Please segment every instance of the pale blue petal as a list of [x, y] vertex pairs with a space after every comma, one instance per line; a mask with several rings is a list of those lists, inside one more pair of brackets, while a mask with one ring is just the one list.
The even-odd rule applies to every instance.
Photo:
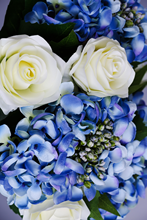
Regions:
[[18, 180], [14, 177], [10, 177], [9, 176], [8, 181], [11, 187], [13, 187], [15, 189], [19, 188], [21, 185], [20, 181], [19, 183]]
[[127, 180], [131, 178], [133, 176], [134, 172], [133, 168], [130, 166], [126, 167], [128, 168], [124, 168], [126, 169], [122, 172], [118, 174], [118, 176], [125, 180]]
[[92, 172], [90, 175], [90, 179], [94, 182], [93, 183], [99, 186], [103, 186], [104, 185], [104, 181], [100, 180], [96, 175], [96, 174]]
[[75, 161], [69, 158], [67, 158], [66, 161], [65, 165], [69, 168], [77, 173], [82, 174], [84, 174], [84, 169], [82, 165]]
[[5, 125], [1, 125], [0, 128], [0, 143], [5, 143], [10, 139], [8, 138], [12, 135], [11, 134], [10, 130], [8, 126], [4, 124]]
[[126, 130], [128, 126], [129, 122], [128, 118], [126, 117], [124, 117], [118, 120], [114, 123], [114, 135], [120, 137], [122, 134], [123, 136], [123, 134]]
[[61, 192], [56, 191], [54, 194], [53, 200], [56, 205], [61, 203], [65, 201], [66, 201], [67, 195], [67, 190], [65, 190]]
[[65, 176], [61, 175], [56, 175], [52, 176], [52, 178], [50, 180], [50, 184], [53, 185], [60, 186], [64, 185], [66, 180]]
[[142, 181], [143, 180], [138, 180], [137, 183], [137, 192], [140, 197], [145, 198], [145, 187]]
[[98, 185], [100, 186], [96, 185], [96, 189], [103, 192], [110, 192], [116, 190], [119, 186], [119, 182], [117, 178], [116, 177], [107, 175], [107, 178], [104, 182], [103, 180], [104, 184], [102, 185]]
[[74, 84], [71, 82], [63, 82], [62, 84], [61, 82], [60, 88], [60, 92], [61, 96], [63, 96], [67, 94], [72, 94], [74, 90]]
[[131, 45], [133, 49], [133, 51], [135, 54], [135, 56], [138, 56], [142, 51], [144, 47], [145, 39], [144, 35], [142, 33], [138, 34], [136, 37], [135, 36], [131, 42]]
[[81, 99], [80, 99], [77, 97], [70, 94], [66, 94], [68, 95], [65, 95], [61, 98], [60, 103], [62, 107], [68, 115], [69, 114], [79, 114], [83, 111], [83, 107], [84, 107], [82, 102]]
[[37, 149], [34, 151], [37, 151], [37, 155], [35, 156], [39, 157], [37, 158], [44, 162], [50, 162], [55, 158], [57, 153], [56, 152], [54, 148], [52, 147], [51, 143], [46, 141], [44, 144], [40, 145], [38, 145]]
[[140, 32], [139, 28], [137, 27], [139, 26], [133, 26], [131, 27], [123, 28], [124, 32], [124, 37], [127, 38], [133, 38], [137, 36]]
[[20, 142], [17, 147], [17, 150], [20, 154], [26, 151], [30, 146], [30, 143], [29, 145], [27, 140], [24, 140]]
[[72, 186], [71, 188], [72, 192], [72, 196], [70, 200], [70, 201], [74, 202], [79, 201], [83, 198], [83, 195], [82, 190], [75, 186]]
[[56, 114], [56, 123], [58, 127], [61, 131], [64, 135], [65, 134], [71, 131], [71, 129], [66, 121], [63, 116], [63, 113], [61, 109], [58, 109], [57, 113]]
[[122, 189], [119, 189], [119, 193], [115, 195], [112, 195], [111, 198], [114, 202], [119, 203], [123, 203], [125, 201], [126, 191]]
[[122, 152], [120, 148], [115, 148], [115, 149], [109, 152], [109, 156], [110, 160], [114, 163], [117, 163], [121, 161], [122, 157]]
[[136, 133], [136, 125], [132, 122], [130, 122], [127, 128], [123, 134], [121, 138], [121, 142], [122, 144], [126, 144], [133, 141], [135, 139]]
[[63, 152], [67, 150], [67, 149], [70, 145], [72, 141], [75, 136], [73, 133], [69, 133], [65, 135], [59, 144], [58, 147], [59, 152]]
[[34, 184], [29, 188], [27, 192], [27, 197], [28, 195], [29, 200], [35, 200], [35, 201], [40, 199], [42, 193], [41, 189], [39, 185], [35, 183], [36, 184]]
[[68, 153], [64, 152], [60, 154], [56, 163], [55, 167], [54, 168], [54, 172], [55, 174], [59, 174], [64, 170], [65, 166], [65, 165], [67, 154]]
[[31, 175], [36, 176], [39, 174], [40, 170], [40, 165], [34, 161], [32, 160], [28, 160], [25, 162], [25, 166], [27, 170]]
[[19, 197], [20, 196], [16, 196], [15, 199], [15, 205], [20, 209], [26, 209], [28, 205], [28, 199], [27, 195], [26, 195]]
[[21, 106], [20, 111], [26, 118], [29, 118], [31, 116], [32, 118], [33, 114], [33, 110], [34, 106], [24, 106], [26, 107], [22, 107]]
[[84, 186], [84, 192], [88, 200], [89, 201], [90, 201], [94, 198], [96, 194], [96, 190], [94, 186], [92, 184], [90, 188], [88, 188]]

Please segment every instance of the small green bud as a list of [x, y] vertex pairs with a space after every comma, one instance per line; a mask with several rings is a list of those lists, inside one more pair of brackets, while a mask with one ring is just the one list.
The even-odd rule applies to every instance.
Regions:
[[130, 27], [134, 26], [134, 25], [133, 21], [129, 20], [127, 21], [126, 21], [125, 25], [126, 27]]
[[89, 140], [87, 143], [87, 146], [91, 148], [92, 146], [93, 148], [94, 144], [93, 142]]
[[104, 123], [105, 125], [109, 123], [108, 122], [111, 120], [107, 118], [104, 120]]
[[84, 184], [85, 187], [90, 188], [91, 187], [91, 183], [87, 181], [85, 181]]
[[90, 167], [86, 168], [86, 172], [89, 173], [93, 172], [92, 171], [92, 169], [93, 168]]

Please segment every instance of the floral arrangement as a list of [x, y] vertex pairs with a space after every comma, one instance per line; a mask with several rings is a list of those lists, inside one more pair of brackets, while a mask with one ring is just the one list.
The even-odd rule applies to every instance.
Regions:
[[147, 10], [136, 0], [17, 0], [11, 0], [6, 13], [4, 25], [0, 32], [0, 193], [7, 197], [8, 204], [13, 211], [25, 220], [111, 220], [123, 219], [138, 202], [138, 196], [145, 198], [145, 189], [147, 185], [147, 106], [143, 98], [143, 90], [147, 84], [143, 79], [146, 73], [147, 65]]

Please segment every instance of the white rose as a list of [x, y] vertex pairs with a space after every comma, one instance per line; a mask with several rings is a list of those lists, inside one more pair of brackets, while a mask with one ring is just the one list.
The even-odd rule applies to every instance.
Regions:
[[90, 214], [89, 210], [83, 200], [81, 200], [77, 202], [72, 202], [68, 201], [61, 203], [57, 205], [54, 205], [53, 198], [53, 196], [49, 196], [47, 200], [37, 205], [32, 205], [30, 209], [22, 210], [21, 209], [19, 210], [21, 215], [23, 215], [23, 220], [87, 220], [87, 219]]
[[106, 37], [101, 37], [96, 39], [90, 39], [82, 50], [82, 46], [79, 46], [76, 52], [72, 56], [67, 63], [66, 69], [66, 73], [72, 76], [77, 85], [81, 87], [85, 91], [86, 91], [88, 95], [94, 95], [100, 97], [110, 96], [117, 95], [120, 97], [128, 97], [128, 88], [133, 81], [135, 73], [128, 61], [125, 51], [116, 40], [113, 40]]
[[4, 113], [7, 114], [12, 110], [14, 110], [19, 107], [33, 105], [36, 107], [53, 101], [57, 100], [59, 96], [59, 89], [61, 82], [64, 69], [65, 63], [62, 59], [52, 52], [52, 50], [48, 43], [40, 36], [35, 36], [19, 35], [0, 40], [0, 106]]

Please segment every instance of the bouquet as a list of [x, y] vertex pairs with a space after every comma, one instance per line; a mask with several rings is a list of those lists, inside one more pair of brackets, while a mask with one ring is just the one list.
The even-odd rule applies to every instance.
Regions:
[[138, 196], [145, 198], [145, 189], [147, 185], [147, 106], [143, 98], [143, 90], [147, 84], [143, 79], [146, 73], [147, 65], [147, 10], [136, 0], [11, 0], [6, 13], [4, 24], [0, 32], [0, 193], [7, 197], [7, 202], [11, 209], [25, 220], [111, 220], [123, 219], [138, 202]]

